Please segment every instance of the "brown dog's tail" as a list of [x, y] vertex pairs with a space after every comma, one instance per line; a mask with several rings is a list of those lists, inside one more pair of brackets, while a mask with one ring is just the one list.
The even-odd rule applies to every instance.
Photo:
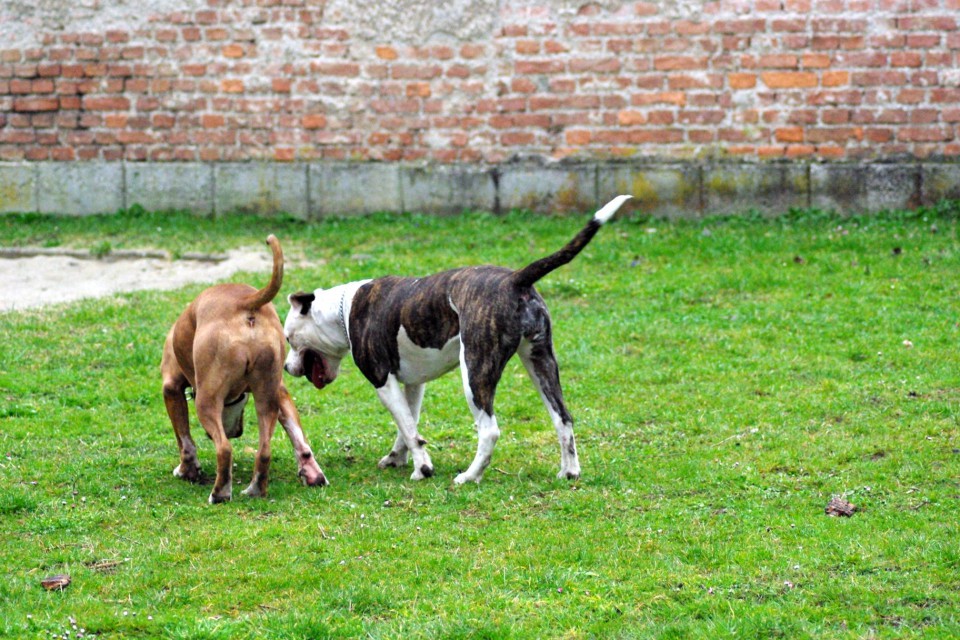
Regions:
[[621, 195], [612, 200], [599, 210], [574, 238], [558, 251], [552, 254], [534, 262], [512, 274], [512, 280], [515, 285], [522, 288], [531, 286], [540, 279], [561, 266], [570, 262], [590, 241], [602, 225], [613, 216], [623, 203], [633, 196]]
[[271, 278], [265, 287], [250, 295], [250, 297], [243, 301], [242, 307], [250, 311], [255, 311], [272, 301], [276, 296], [280, 289], [282, 284], [284, 265], [284, 259], [282, 249], [279, 240], [271, 233], [266, 240], [272, 251], [273, 257], [273, 268]]

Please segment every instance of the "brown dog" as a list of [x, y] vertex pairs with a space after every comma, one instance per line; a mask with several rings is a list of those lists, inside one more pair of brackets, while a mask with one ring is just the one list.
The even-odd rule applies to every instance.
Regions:
[[192, 386], [198, 419], [216, 447], [217, 474], [209, 500], [212, 504], [227, 501], [232, 498], [232, 448], [228, 438], [240, 437], [243, 426], [243, 410], [250, 393], [254, 396], [259, 428], [259, 443], [253, 478], [243, 493], [249, 496], [264, 496], [267, 490], [271, 440], [278, 419], [289, 436], [297, 456], [300, 479], [309, 486], [326, 485], [327, 481], [304, 437], [298, 413], [282, 379], [285, 354], [284, 331], [272, 301], [280, 289], [283, 275], [283, 254], [278, 240], [271, 234], [266, 240], [274, 255], [271, 281], [260, 291], [246, 284], [222, 284], [205, 289], [184, 311], [168, 333], [163, 352], [161, 367], [165, 405], [174, 429], [180, 453], [180, 463], [174, 470], [174, 476], [195, 482], [201, 479], [195, 444], [190, 435], [186, 390]]

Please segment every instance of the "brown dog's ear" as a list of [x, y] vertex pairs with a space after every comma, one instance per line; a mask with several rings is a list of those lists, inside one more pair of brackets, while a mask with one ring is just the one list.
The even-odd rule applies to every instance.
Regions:
[[303, 315], [308, 314], [312, 303], [315, 299], [315, 293], [298, 292], [288, 296], [288, 301], [293, 309]]

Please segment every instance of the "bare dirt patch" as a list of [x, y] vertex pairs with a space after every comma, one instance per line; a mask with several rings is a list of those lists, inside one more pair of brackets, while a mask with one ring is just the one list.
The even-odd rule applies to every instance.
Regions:
[[226, 279], [238, 272], [269, 273], [273, 264], [270, 253], [258, 248], [231, 251], [224, 255], [188, 257], [184, 259], [171, 259], [155, 252], [114, 253], [100, 258], [77, 251], [52, 251], [25, 249], [0, 253], [0, 312], [15, 311], [139, 290], [171, 290], [195, 283], [212, 283]]

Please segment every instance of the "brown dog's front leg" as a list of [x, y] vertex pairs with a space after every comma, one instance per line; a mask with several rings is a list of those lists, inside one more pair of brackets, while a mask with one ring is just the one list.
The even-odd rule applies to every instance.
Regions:
[[173, 476], [195, 483], [200, 481], [201, 472], [197, 457], [196, 446], [190, 434], [189, 421], [189, 411], [185, 393], [186, 389], [186, 379], [165, 379], [163, 386], [163, 394], [165, 406], [174, 431], [180, 456], [180, 462], [173, 472]]
[[305, 438], [300, 422], [299, 414], [293, 401], [286, 388], [281, 386], [280, 393], [280, 409], [279, 420], [290, 440], [296, 454], [299, 471], [298, 475], [303, 483], [308, 486], [325, 486], [330, 484], [319, 466], [311, 449]]

